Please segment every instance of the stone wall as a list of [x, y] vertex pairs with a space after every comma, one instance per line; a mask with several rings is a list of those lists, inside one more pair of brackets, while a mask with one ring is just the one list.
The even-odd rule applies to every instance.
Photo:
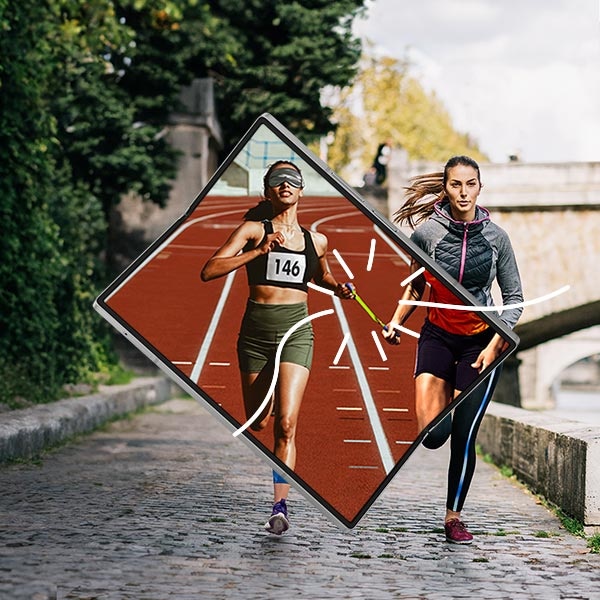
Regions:
[[509, 466], [518, 478], [532, 490], [558, 506], [567, 514], [578, 519], [591, 530], [600, 530], [600, 431], [596, 428], [546, 415], [492, 402], [486, 412], [477, 440], [483, 452], [489, 454], [496, 464]]
[[180, 152], [177, 177], [173, 184], [167, 204], [162, 208], [135, 195], [125, 196], [111, 214], [110, 235], [110, 263], [116, 271], [122, 270], [184, 213], [217, 169], [222, 141], [220, 126], [216, 115], [212, 79], [195, 79], [191, 85], [182, 89], [181, 96], [183, 111], [172, 115], [167, 134], [171, 145]]

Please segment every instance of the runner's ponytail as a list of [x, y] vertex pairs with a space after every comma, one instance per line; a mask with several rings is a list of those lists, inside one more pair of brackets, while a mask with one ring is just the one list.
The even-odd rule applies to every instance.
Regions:
[[407, 223], [412, 229], [419, 223], [427, 219], [434, 211], [434, 204], [440, 200], [445, 196], [444, 187], [444, 176], [443, 172], [435, 172], [416, 176], [410, 179], [410, 185], [405, 188], [405, 201], [402, 207], [393, 214], [394, 222], [402, 224]]

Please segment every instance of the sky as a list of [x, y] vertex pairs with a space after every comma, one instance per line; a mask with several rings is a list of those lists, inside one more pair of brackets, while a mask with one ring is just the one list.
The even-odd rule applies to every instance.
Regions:
[[600, 0], [420, 0], [413, 2], [398, 0], [376, 0], [368, 2], [367, 18], [355, 21], [355, 33], [373, 44], [375, 54], [400, 58], [408, 57], [413, 65], [412, 71], [426, 88], [435, 92], [451, 115], [455, 128], [474, 137], [492, 162], [504, 162], [514, 153], [527, 162], [600, 161]]

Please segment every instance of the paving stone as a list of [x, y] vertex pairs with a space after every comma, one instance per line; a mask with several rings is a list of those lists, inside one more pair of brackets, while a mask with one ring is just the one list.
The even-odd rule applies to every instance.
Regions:
[[[0, 470], [0, 598], [10, 600], [41, 598], [117, 600], [253, 599], [305, 598], [440, 599], [471, 597], [481, 599], [590, 599], [600, 597], [600, 556], [588, 552], [585, 541], [564, 531], [558, 519], [519, 484], [501, 476], [494, 467], [480, 461], [463, 515], [476, 537], [471, 546], [451, 546], [444, 541], [442, 525], [448, 452], [418, 449], [352, 533], [340, 530], [299, 494], [292, 491], [290, 502], [292, 529], [280, 538], [263, 533], [262, 526], [270, 510], [270, 469], [194, 401], [176, 399], [47, 454], [40, 463], [5, 465]], [[551, 537], [538, 537], [540, 530]]]

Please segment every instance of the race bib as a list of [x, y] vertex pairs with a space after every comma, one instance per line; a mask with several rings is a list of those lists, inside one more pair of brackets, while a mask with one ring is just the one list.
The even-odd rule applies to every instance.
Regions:
[[306, 257], [302, 254], [292, 254], [273, 251], [268, 254], [266, 278], [267, 280], [285, 283], [303, 283], [304, 276], [306, 268]]

